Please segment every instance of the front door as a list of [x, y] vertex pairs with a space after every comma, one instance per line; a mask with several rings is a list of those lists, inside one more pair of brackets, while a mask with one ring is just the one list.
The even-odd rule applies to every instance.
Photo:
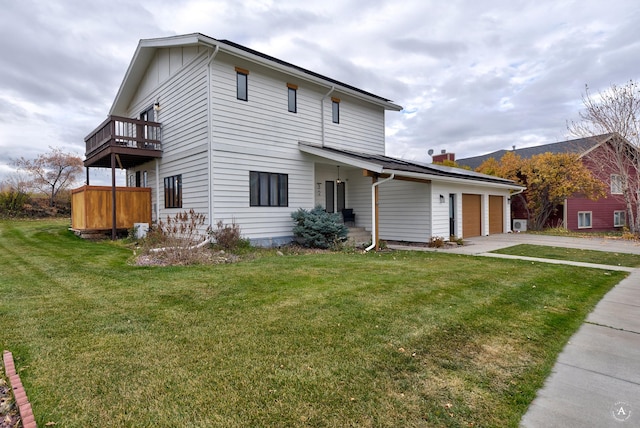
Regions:
[[334, 211], [334, 182], [332, 181], [326, 181], [325, 184], [325, 211], [329, 213], [333, 213]]

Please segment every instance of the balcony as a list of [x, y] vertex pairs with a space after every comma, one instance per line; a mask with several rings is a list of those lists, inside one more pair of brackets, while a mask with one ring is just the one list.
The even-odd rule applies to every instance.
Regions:
[[[161, 123], [152, 122], [115, 116], [110, 116], [85, 138], [86, 148], [84, 166], [89, 167], [100, 167], [107, 168], [116, 167], [128, 169], [162, 156], [161, 131]], [[112, 157], [116, 164], [112, 166]]]

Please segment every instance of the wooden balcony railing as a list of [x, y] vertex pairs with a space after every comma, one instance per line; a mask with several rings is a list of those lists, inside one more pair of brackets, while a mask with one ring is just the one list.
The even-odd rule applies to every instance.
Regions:
[[156, 122], [152, 122], [116, 116], [110, 116], [90, 134], [85, 138], [86, 148], [85, 156], [88, 158], [94, 153], [100, 150], [106, 146], [112, 146], [162, 151], [161, 136], [161, 124]]

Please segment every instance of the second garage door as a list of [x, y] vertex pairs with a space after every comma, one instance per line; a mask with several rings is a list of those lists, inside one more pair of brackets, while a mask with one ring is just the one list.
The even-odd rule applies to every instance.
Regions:
[[482, 235], [481, 234], [481, 195], [471, 194], [462, 194], [462, 211], [463, 234], [463, 238], [468, 238]]
[[504, 218], [503, 201], [504, 201], [503, 196], [493, 196], [489, 195], [489, 234], [498, 234], [503, 233]]

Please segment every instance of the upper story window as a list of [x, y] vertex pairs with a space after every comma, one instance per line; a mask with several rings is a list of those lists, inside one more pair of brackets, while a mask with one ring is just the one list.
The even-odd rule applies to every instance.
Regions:
[[182, 208], [182, 179], [181, 175], [174, 175], [176, 176], [164, 177], [164, 196], [165, 208]]
[[623, 176], [615, 174], [610, 175], [610, 190], [611, 194], [623, 194]]
[[333, 97], [331, 98], [332, 102], [332, 119], [333, 123], [340, 123], [340, 99], [338, 98]]
[[249, 71], [238, 67], [235, 68], [237, 79], [237, 99], [241, 100], [248, 101], [248, 79]]
[[293, 113], [297, 113], [297, 92], [298, 86], [293, 84], [287, 83], [288, 93], [288, 111]]
[[288, 207], [288, 175], [276, 173], [250, 171], [250, 206], [261, 206], [284, 207]]

